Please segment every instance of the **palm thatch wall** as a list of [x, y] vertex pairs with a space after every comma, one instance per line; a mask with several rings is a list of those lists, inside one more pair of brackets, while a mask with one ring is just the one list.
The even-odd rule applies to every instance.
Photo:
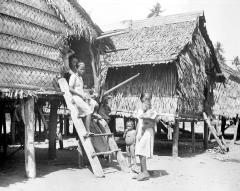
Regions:
[[205, 18], [202, 12], [197, 12], [164, 17], [158, 17], [141, 21], [133, 21], [128, 33], [112, 37], [115, 46], [118, 51], [108, 55], [107, 61], [111, 64], [107, 74], [106, 84], [109, 89], [121, 81], [139, 72], [142, 73], [140, 77], [129, 84], [117, 90], [113, 94], [113, 98], [110, 102], [113, 113], [117, 113], [123, 115], [135, 109], [140, 101], [139, 96], [142, 91], [153, 92], [153, 107], [157, 110], [159, 114], [166, 113], [175, 115], [200, 116], [203, 111], [211, 112], [211, 107], [213, 104], [213, 94], [212, 90], [215, 82], [215, 74], [221, 72], [215, 57], [212, 44], [206, 32], [205, 25]]
[[226, 82], [225, 83], [217, 84], [217, 85], [214, 89], [214, 95], [215, 103], [213, 109], [213, 113], [216, 115], [220, 115], [231, 118], [237, 116], [235, 115], [240, 114], [240, 76], [239, 72], [234, 70], [228, 66], [222, 63], [220, 65], [222, 69], [223, 73], [226, 78]]
[[[60, 50], [66, 40], [70, 36], [74, 36], [83, 41], [88, 43], [94, 44], [94, 40], [101, 32], [99, 28], [93, 23], [91, 19], [84, 10], [77, 2], [76, 0], [19, 0], [0, 0], [0, 70], [0, 87], [2, 90], [5, 88], [14, 90], [27, 92], [40, 89], [49, 90], [53, 89], [52, 81], [60, 71], [61, 67], [63, 66], [62, 57]], [[90, 66], [90, 60], [88, 63], [88, 69]]]

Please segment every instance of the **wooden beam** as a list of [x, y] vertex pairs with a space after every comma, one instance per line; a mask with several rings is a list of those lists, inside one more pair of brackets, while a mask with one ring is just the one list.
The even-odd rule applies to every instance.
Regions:
[[50, 103], [51, 105], [49, 121], [49, 126], [48, 124], [49, 130], [49, 143], [48, 158], [51, 159], [55, 159], [56, 157], [56, 140], [57, 120], [57, 113], [59, 102], [52, 100]]
[[191, 127], [192, 141], [192, 151], [194, 154], [195, 150], [195, 140], [196, 142], [195, 137], [195, 132], [194, 121], [192, 121], [191, 123]]
[[176, 120], [174, 129], [173, 134], [173, 139], [172, 152], [172, 156], [174, 157], [178, 157], [178, 148], [179, 134], [179, 122], [180, 121]]
[[227, 149], [225, 145], [223, 145], [221, 141], [217, 135], [216, 130], [211, 124], [209, 119], [206, 114], [207, 113], [203, 113], [203, 117], [204, 117], [206, 124], [206, 128], [208, 125], [208, 127], [210, 131], [213, 135], [218, 144], [223, 152], [227, 151]]
[[22, 105], [22, 116], [25, 126], [25, 145], [24, 149], [25, 157], [25, 166], [26, 176], [29, 178], [35, 178], [36, 176], [36, 166], [35, 157], [34, 138], [34, 128], [35, 130], [34, 123], [35, 114], [34, 111], [34, 98], [31, 97], [24, 101]]
[[206, 122], [204, 120], [204, 126], [203, 139], [204, 150], [207, 150], [208, 146], [208, 127]]
[[127, 30], [123, 31], [120, 31], [112, 33], [106, 34], [104, 34], [96, 38], [96, 40], [98, 40], [109, 37], [118, 35], [130, 32]]

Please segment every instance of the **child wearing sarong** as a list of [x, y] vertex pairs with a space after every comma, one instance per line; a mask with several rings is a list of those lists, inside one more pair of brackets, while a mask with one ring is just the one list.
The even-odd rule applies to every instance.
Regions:
[[153, 110], [151, 108], [151, 104], [150, 99], [152, 98], [147, 98], [143, 99], [144, 98], [141, 99], [142, 103], [142, 108], [138, 110], [138, 117], [137, 115], [138, 121], [137, 130], [136, 141], [135, 156], [139, 156], [141, 168], [141, 173], [134, 177], [133, 178], [138, 180], [139, 181], [148, 180], [150, 176], [147, 170], [146, 159], [148, 158], [152, 158], [153, 154], [154, 140], [154, 135], [156, 131], [156, 119], [157, 113]]
[[98, 105], [96, 101], [92, 99], [91, 98], [89, 94], [85, 92], [83, 88], [84, 86], [82, 77], [85, 71], [85, 64], [82, 62], [80, 62], [76, 64], [76, 67], [77, 73], [72, 73], [69, 80], [69, 84], [70, 92], [72, 93], [73, 97], [73, 101], [76, 105], [78, 109], [79, 113], [79, 117], [84, 118], [85, 125], [86, 127], [87, 135], [92, 134], [90, 131], [90, 125], [92, 113], [94, 112], [95, 107], [99, 106]]

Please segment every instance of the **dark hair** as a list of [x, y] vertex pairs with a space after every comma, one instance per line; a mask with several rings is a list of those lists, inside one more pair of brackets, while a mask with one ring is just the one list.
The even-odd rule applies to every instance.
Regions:
[[76, 69], [78, 69], [82, 63], [83, 64], [85, 65], [85, 63], [81, 61], [76, 64]]
[[69, 58], [69, 66], [71, 70], [72, 68], [72, 70], [76, 68], [76, 65], [73, 65], [72, 61], [74, 60], [72, 59], [77, 59], [78, 61], [78, 58], [74, 56], [73, 56]]
[[150, 93], [144, 92], [146, 93], [141, 93], [140, 98], [141, 102], [144, 102], [146, 100], [151, 101], [152, 97], [152, 94]]

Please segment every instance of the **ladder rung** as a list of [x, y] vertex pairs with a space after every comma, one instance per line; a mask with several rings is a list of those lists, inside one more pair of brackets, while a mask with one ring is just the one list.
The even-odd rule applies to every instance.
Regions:
[[115, 152], [121, 151], [121, 149], [117, 149], [115, 150], [103, 152], [94, 153], [93, 152], [92, 157], [102, 155], [109, 155]]
[[84, 138], [91, 137], [105, 136], [113, 136], [113, 133], [102, 133], [98, 134], [91, 134], [86, 136], [85, 134]]

